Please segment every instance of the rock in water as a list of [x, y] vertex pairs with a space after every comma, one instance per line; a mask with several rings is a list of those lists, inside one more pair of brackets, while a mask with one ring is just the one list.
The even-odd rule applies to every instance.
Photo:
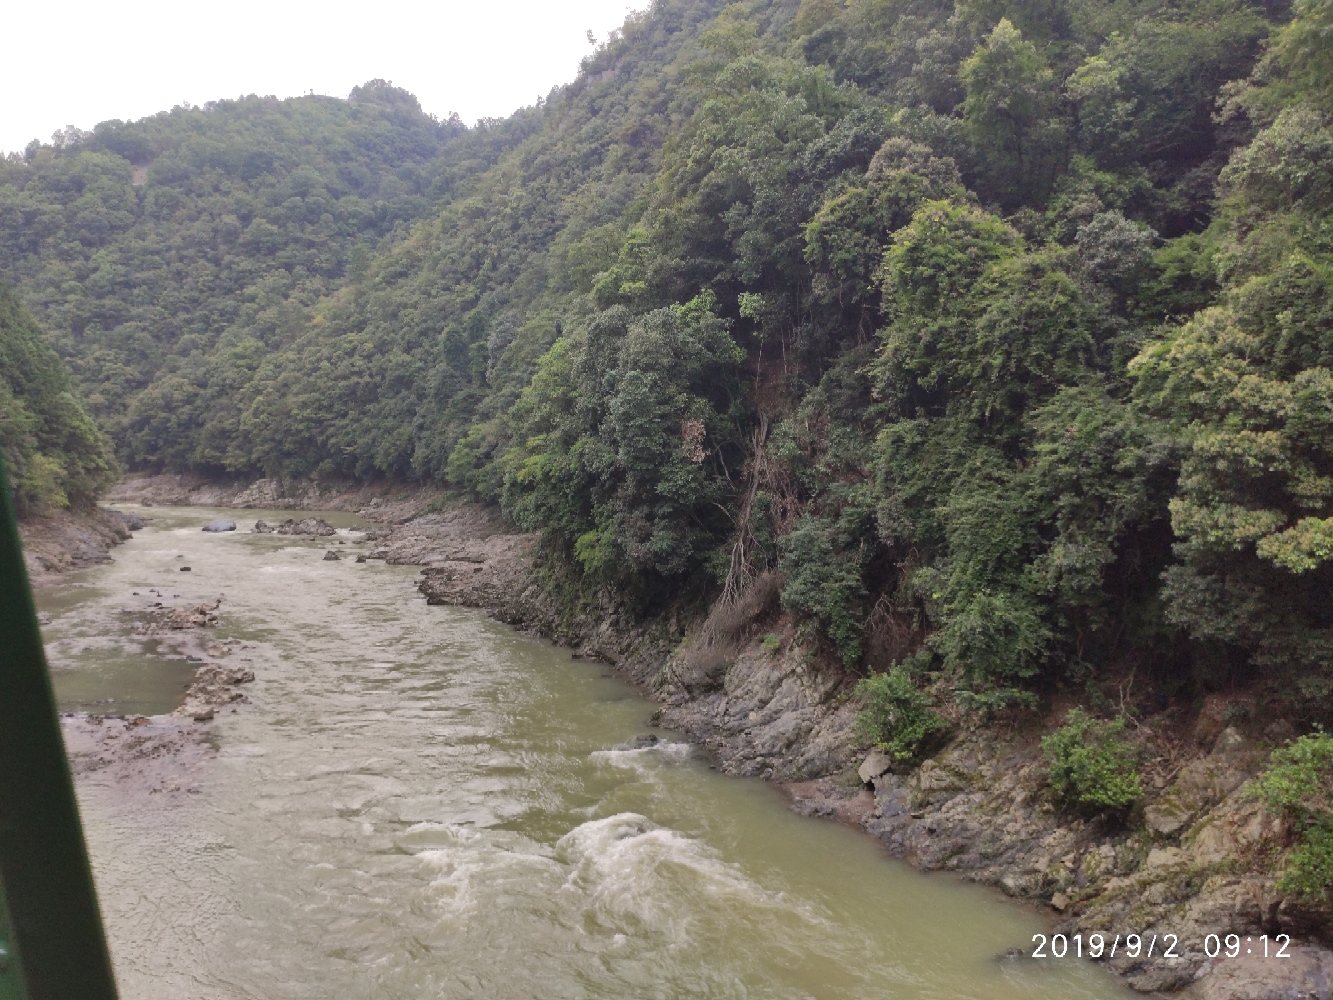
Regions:
[[335, 552], [331, 550], [327, 550], [323, 558], [323, 561], [338, 561], [341, 557]]
[[278, 534], [293, 535], [330, 536], [336, 534], [336, 529], [321, 518], [305, 518], [299, 521], [291, 519], [286, 520], [276, 530]]
[[118, 511], [112, 512], [121, 520], [127, 530], [132, 531], [136, 531], [146, 527], [148, 523], [148, 519], [134, 513]]
[[250, 532], [263, 534], [270, 533], [274, 533], [275, 528], [262, 520], [258, 520], [252, 528]]
[[202, 530], [206, 532], [226, 532], [236, 530], [236, 525], [234, 521], [227, 519], [219, 519], [211, 522], [204, 526]]

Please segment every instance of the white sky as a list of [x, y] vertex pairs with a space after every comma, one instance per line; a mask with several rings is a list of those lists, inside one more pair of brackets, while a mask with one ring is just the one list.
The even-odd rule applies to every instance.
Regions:
[[548, 93], [553, 85], [573, 80], [581, 58], [592, 51], [585, 35], [590, 28], [600, 41], [646, 0], [497, 0], [478, 2], [395, 0], [350, 3], [343, 0], [238, 0], [205, 2], [145, 0], [129, 3], [48, 0], [4, 3], [4, 41], [0, 61], [0, 151], [20, 150], [35, 137], [47, 142], [54, 131], [72, 124], [85, 129], [110, 118], [137, 119], [185, 102], [194, 104], [251, 93], [283, 97], [310, 92], [345, 97], [353, 86], [379, 76], [415, 93], [425, 110], [442, 118], [456, 110], [469, 125], [480, 117], [502, 117]]

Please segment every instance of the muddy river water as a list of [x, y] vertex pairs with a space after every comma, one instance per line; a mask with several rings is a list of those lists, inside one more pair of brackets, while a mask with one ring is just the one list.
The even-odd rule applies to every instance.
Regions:
[[[1088, 963], [1005, 959], [1045, 926], [1037, 914], [951, 877], [919, 875], [856, 830], [793, 815], [773, 787], [712, 772], [705, 757], [668, 732], [653, 749], [614, 749], [650, 729], [653, 705], [610, 671], [463, 609], [428, 606], [414, 592], [415, 569], [356, 562], [355, 517], [326, 514], [341, 534], [314, 542], [247, 532], [259, 512], [153, 508], [151, 526], [114, 552], [115, 561], [38, 595], [58, 697], [66, 710], [154, 714], [174, 708], [195, 665], [167, 657], [132, 629], [123, 609], [157, 590], [170, 605], [222, 598], [214, 640], [234, 639], [227, 660], [254, 668], [249, 703], [206, 724], [217, 753], [198, 769], [192, 795], [147, 795], [100, 771], [79, 778], [78, 793], [118, 980], [125, 1000], [452, 998], [971, 998], [1024, 1000], [1126, 997], [1112, 976]], [[200, 526], [220, 515], [235, 517], [241, 531], [206, 535]]]

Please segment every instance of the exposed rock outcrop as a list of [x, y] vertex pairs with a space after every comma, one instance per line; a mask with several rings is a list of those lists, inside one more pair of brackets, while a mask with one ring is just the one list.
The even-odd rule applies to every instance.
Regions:
[[336, 529], [321, 518], [310, 517], [299, 520], [288, 519], [276, 528], [276, 533], [282, 535], [292, 535], [316, 537], [328, 537], [336, 534]]
[[131, 625], [134, 631], [143, 634], [149, 634], [167, 631], [212, 627], [218, 624], [217, 611], [221, 604], [220, 599], [210, 603], [203, 603], [187, 606], [166, 607], [158, 603], [133, 613], [141, 617]]
[[221, 706], [236, 703], [247, 703], [248, 699], [239, 687], [255, 680], [255, 675], [252, 669], [209, 663], [198, 668], [182, 703], [172, 714], [177, 717], [192, 718], [196, 721], [207, 721], [213, 718], [215, 709]]
[[54, 512], [44, 516], [33, 517], [20, 523], [19, 530], [28, 576], [34, 586], [42, 586], [58, 581], [66, 573], [111, 561], [110, 549], [131, 537], [131, 532], [143, 527], [146, 522], [142, 517], [103, 507], [89, 509]]

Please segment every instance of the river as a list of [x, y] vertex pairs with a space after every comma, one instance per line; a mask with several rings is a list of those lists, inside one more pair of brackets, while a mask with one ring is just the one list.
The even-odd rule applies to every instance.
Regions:
[[[325, 515], [341, 534], [314, 542], [247, 533], [255, 518], [280, 519], [288, 514], [153, 507], [152, 523], [104, 564], [38, 595], [58, 699], [63, 709], [152, 714], [173, 709], [195, 665], [159, 654], [151, 640], [132, 632], [124, 609], [158, 591], [170, 605], [222, 598], [216, 640], [234, 640], [227, 660], [256, 670], [249, 703], [207, 724], [216, 752], [199, 772], [197, 794], [168, 796], [139, 793], [99, 771], [79, 778], [76, 787], [123, 1000], [340, 998], [904, 998], [1022, 1000], [1126, 997], [1128, 992], [1105, 971], [1086, 962], [1004, 959], [1046, 926], [1037, 914], [953, 877], [921, 875], [851, 828], [795, 816], [777, 791], [759, 782], [719, 776], [699, 753], [668, 732], [651, 749], [614, 749], [650, 729], [654, 705], [609, 670], [463, 609], [427, 606], [414, 590], [415, 569], [350, 559], [359, 548], [352, 515]], [[241, 531], [206, 535], [200, 526], [216, 516], [234, 516]], [[329, 548], [349, 557], [326, 562]]]

